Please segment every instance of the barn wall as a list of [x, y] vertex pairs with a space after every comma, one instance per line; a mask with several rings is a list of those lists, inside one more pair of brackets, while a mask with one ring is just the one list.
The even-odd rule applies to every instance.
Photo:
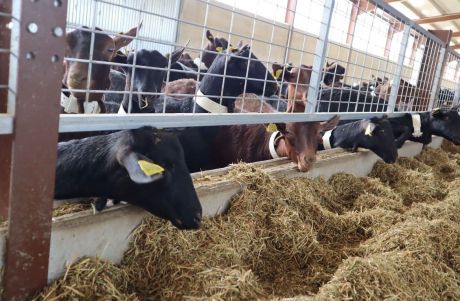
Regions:
[[[189, 46], [194, 48], [201, 49], [202, 38], [205, 34], [201, 26], [205, 23], [215, 36], [222, 36], [228, 38], [228, 33], [224, 33], [230, 31], [234, 34], [230, 37], [230, 43], [236, 45], [242, 38], [237, 35], [251, 36], [254, 28], [254, 39], [266, 42], [253, 41], [252, 48], [259, 59], [269, 61], [278, 61], [280, 62], [284, 60], [284, 48], [287, 43], [288, 37], [288, 26], [286, 25], [277, 23], [275, 27], [268, 22], [258, 21], [254, 22], [252, 17], [235, 14], [232, 22], [231, 12], [210, 5], [208, 13], [207, 24], [205, 21], [206, 4], [192, 0], [182, 0], [181, 20], [195, 24], [200, 26], [195, 26], [191, 24], [183, 23], [179, 24], [178, 35], [178, 43], [184, 45], [190, 39]], [[243, 38], [244, 43], [250, 43], [249, 39]], [[218, 5], [230, 8], [230, 7], [218, 2]], [[194, 52], [192, 56], [198, 56], [198, 52]], [[272, 38], [272, 29], [275, 29], [274, 33]], [[270, 46], [270, 42], [275, 45]], [[207, 39], [203, 44], [206, 45]]]

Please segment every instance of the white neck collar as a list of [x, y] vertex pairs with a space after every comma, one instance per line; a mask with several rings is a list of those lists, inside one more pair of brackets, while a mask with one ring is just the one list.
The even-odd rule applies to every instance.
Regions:
[[[61, 99], [60, 103], [66, 113], [79, 113], [78, 110], [78, 102], [77, 98], [72, 95], [67, 96], [63, 93], [61, 91]], [[96, 114], [100, 113], [101, 110], [97, 101], [84, 101], [83, 105], [85, 114]]]
[[275, 141], [280, 132], [278, 131], [276, 131], [272, 133], [269, 140], [269, 148], [270, 154], [274, 160], [280, 158], [276, 152]]
[[325, 150], [332, 149], [331, 143], [330, 140], [332, 133], [333, 130], [329, 130], [324, 133], [322, 137], [323, 145]]
[[123, 103], [121, 103], [119, 108], [118, 113], [120, 115], [126, 115], [127, 113], [124, 108], [123, 105]]
[[414, 130], [412, 134], [412, 136], [417, 137], [419, 137], [423, 135], [423, 133], [421, 130], [421, 118], [420, 114], [411, 114], [412, 119], [412, 123]]
[[203, 63], [199, 57], [198, 57], [193, 60], [193, 61], [195, 65], [197, 65], [201, 73], [201, 71], [206, 71], [208, 69], [204, 63]]
[[225, 106], [219, 104], [212, 100], [208, 98], [207, 98], [199, 89], [194, 97], [195, 102], [201, 107], [207, 111], [211, 113], [227, 113], [229, 109]]

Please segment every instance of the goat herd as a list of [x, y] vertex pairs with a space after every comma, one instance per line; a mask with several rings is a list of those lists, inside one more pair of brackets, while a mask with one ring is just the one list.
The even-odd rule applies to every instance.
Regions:
[[[103, 210], [107, 200], [124, 201], [143, 208], [158, 217], [166, 219], [180, 229], [194, 229], [200, 226], [202, 210], [189, 173], [205, 169], [219, 168], [238, 161], [252, 162], [287, 156], [303, 172], [308, 171], [315, 161], [317, 150], [339, 147], [355, 151], [360, 147], [371, 150], [388, 163], [396, 162], [398, 149], [407, 139], [427, 145], [433, 135], [438, 135], [460, 145], [460, 117], [456, 109], [441, 109], [394, 118], [376, 117], [369, 119], [340, 122], [338, 116], [324, 122], [284, 123], [265, 125], [243, 125], [198, 127], [170, 130], [160, 130], [149, 127], [108, 133], [88, 133], [85, 138], [61, 134], [58, 146], [55, 199], [97, 197], [96, 208]], [[97, 29], [92, 42], [92, 33], [88, 28], [82, 27], [66, 34], [67, 45], [64, 77], [61, 104], [62, 113], [165, 113], [282, 112], [304, 112], [312, 68], [304, 65], [298, 66], [273, 64], [273, 73], [269, 72], [247, 45], [240, 43], [235, 48], [224, 38], [214, 37], [210, 31], [205, 32], [208, 43], [198, 59], [194, 59], [181, 48], [166, 55], [154, 50], [141, 50], [124, 54], [119, 49], [129, 44], [140, 27], [134, 28], [113, 38]], [[356, 87], [348, 86], [340, 82], [346, 70], [338, 64], [328, 64], [323, 70], [323, 85], [318, 97], [318, 112], [386, 112], [390, 86], [383, 80]], [[90, 52], [94, 61], [91, 67], [84, 60], [90, 59]], [[398, 99], [396, 104], [401, 105], [404, 100]], [[407, 89], [408, 83], [399, 86]]]

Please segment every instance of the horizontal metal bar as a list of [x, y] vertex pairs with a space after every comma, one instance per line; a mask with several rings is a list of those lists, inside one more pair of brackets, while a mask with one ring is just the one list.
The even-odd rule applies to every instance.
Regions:
[[0, 13], [0, 17], [12, 17], [12, 14], [1, 12]]
[[13, 116], [10, 114], [0, 114], [0, 134], [12, 134], [13, 132]]
[[[59, 129], [60, 132], [77, 132], [92, 131], [115, 130], [132, 129], [147, 125], [162, 128], [228, 125], [243, 124], [259, 124], [277, 122], [310, 122], [327, 120], [338, 114], [332, 113], [316, 113], [312, 114], [296, 113], [274, 113], [270, 114], [250, 113], [216, 114], [132, 114], [128, 115], [106, 114], [101, 114], [87, 115], [81, 114], [61, 115]], [[369, 118], [375, 116], [382, 116], [386, 113], [340, 113], [341, 119], [345, 120]], [[403, 113], [386, 114], [390, 117], [395, 117], [402, 116]]]

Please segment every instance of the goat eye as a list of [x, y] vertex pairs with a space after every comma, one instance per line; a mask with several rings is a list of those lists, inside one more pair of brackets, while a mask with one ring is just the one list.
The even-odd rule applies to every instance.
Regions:
[[111, 48], [111, 49], [106, 50], [111, 53], [115, 52], [113, 51], [115, 50]]

